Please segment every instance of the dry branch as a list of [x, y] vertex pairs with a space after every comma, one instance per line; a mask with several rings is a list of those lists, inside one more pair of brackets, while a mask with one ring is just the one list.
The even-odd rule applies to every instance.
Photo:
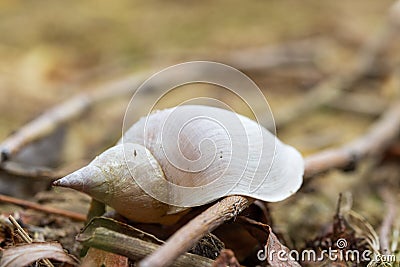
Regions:
[[67, 217], [74, 220], [83, 222], [86, 221], [86, 215], [70, 211], [58, 209], [57, 208], [49, 207], [44, 206], [37, 203], [32, 202], [0, 194], [0, 202], [4, 202], [20, 206], [27, 208], [36, 210], [50, 214], [61, 215], [59, 216]]
[[19, 162], [6, 161], [1, 164], [0, 168], [7, 171], [7, 173], [18, 176], [23, 177], [32, 177], [39, 180], [53, 180], [53, 177], [58, 177], [57, 173], [53, 170], [45, 167], [37, 166], [28, 166], [24, 164], [18, 163]]
[[1, 144], [1, 162], [4, 162], [18, 153], [24, 146], [45, 136], [53, 132], [59, 125], [80, 115], [83, 111], [87, 109], [89, 101], [88, 97], [85, 95], [80, 95], [46, 112], [41, 116], [19, 129], [16, 133], [12, 135]]
[[80, 94], [50, 109], [34, 120], [25, 125], [1, 143], [0, 146], [1, 156], [0, 163], [2, 163], [13, 157], [27, 145], [42, 138], [47, 136], [55, 131], [60, 126], [78, 117], [94, 104], [111, 98], [127, 94], [139, 85], [144, 76], [142, 75], [134, 75], [117, 81], [111, 82], [101, 86], [98, 90]]
[[339, 148], [333, 149], [329, 149], [308, 157], [305, 160], [305, 178], [309, 178], [335, 168], [352, 169], [357, 162], [368, 156], [378, 155], [384, 152], [392, 142], [398, 137], [400, 130], [400, 102], [399, 100], [394, 103], [390, 107], [376, 123], [372, 125], [367, 133], [354, 141]]

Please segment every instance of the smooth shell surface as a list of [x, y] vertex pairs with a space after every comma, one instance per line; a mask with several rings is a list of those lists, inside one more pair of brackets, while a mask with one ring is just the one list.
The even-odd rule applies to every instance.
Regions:
[[303, 158], [296, 149], [284, 144], [267, 130], [248, 118], [230, 111], [214, 107], [195, 105], [185, 105], [159, 111], [141, 119], [126, 132], [119, 143], [134, 143], [142, 145], [150, 151], [159, 164], [164, 173], [165, 177], [170, 183], [164, 183], [163, 187], [169, 192], [167, 198], [160, 197], [154, 189], [143, 178], [136, 181], [147, 193], [160, 200], [176, 206], [183, 206], [187, 207], [201, 205], [227, 195], [244, 195], [270, 202], [283, 200], [298, 190], [301, 185], [304, 168]]
[[248, 118], [226, 110], [207, 106], [187, 105], [155, 112], [141, 119], [127, 131], [117, 145], [105, 151], [97, 157], [87, 166], [59, 180], [55, 181], [55, 185], [69, 187], [86, 193], [115, 209], [120, 214], [134, 221], [140, 222], [173, 223], [183, 215], [186, 208], [201, 205], [218, 199], [227, 195], [243, 195], [266, 201], [278, 201], [286, 198], [298, 190], [302, 182], [304, 167], [302, 156], [295, 149], [282, 143], [272, 134], [255, 122]]
[[[76, 171], [65, 177], [55, 181], [55, 185], [72, 188], [85, 193], [115, 209], [118, 213], [134, 221], [147, 223], [156, 222], [166, 224], [174, 223], [180, 216], [170, 215], [183, 211], [184, 209], [168, 205], [157, 200], [144, 192], [137, 184], [134, 178], [139, 177], [146, 177], [149, 184], [161, 195], [165, 193], [160, 182], [164, 180], [163, 173], [156, 161], [145, 147], [138, 144], [120, 144], [105, 151], [85, 167]], [[130, 151], [132, 156], [125, 158], [124, 151]]]

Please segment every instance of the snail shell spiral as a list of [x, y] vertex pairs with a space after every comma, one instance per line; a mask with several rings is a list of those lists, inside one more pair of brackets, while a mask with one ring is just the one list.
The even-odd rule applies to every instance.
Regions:
[[243, 195], [270, 202], [283, 200], [298, 190], [301, 185], [304, 168], [303, 159], [297, 150], [283, 143], [266, 129], [248, 118], [230, 111], [214, 107], [197, 105], [186, 105], [155, 112], [142, 118], [125, 133], [117, 145], [105, 151], [85, 167], [55, 182], [56, 185], [70, 187], [89, 194], [94, 198], [105, 203], [127, 218], [141, 222], [159, 222], [164, 223], [178, 218], [186, 208], [204, 204], [228, 195]]

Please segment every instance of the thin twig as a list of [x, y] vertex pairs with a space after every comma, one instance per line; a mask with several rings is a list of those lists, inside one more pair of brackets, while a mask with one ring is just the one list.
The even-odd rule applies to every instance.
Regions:
[[397, 211], [396, 206], [396, 200], [394, 196], [396, 194], [387, 189], [389, 188], [385, 188], [384, 190], [380, 190], [380, 194], [385, 203], [386, 209], [387, 209], [381, 226], [379, 235], [380, 243], [380, 249], [381, 253], [385, 255], [390, 255], [388, 254], [392, 253], [394, 252], [390, 250], [390, 243], [389, 241], [392, 227], [396, 218]]
[[[400, 99], [393, 101], [392, 103], [381, 116], [369, 129], [367, 133], [353, 141], [338, 148], [324, 150], [313, 155], [309, 156], [305, 159], [305, 178], [310, 178], [335, 168], [341, 168], [345, 170], [350, 170], [354, 169], [357, 162], [368, 156], [381, 154], [388, 149], [399, 135], [400, 131]], [[399, 81], [400, 69], [398, 67], [393, 70], [393, 76]], [[396, 82], [394, 86], [398, 87], [400, 83]], [[397, 90], [400, 88], [394, 88]]]
[[81, 159], [83, 160], [78, 160], [72, 163], [57, 169], [51, 169], [47, 167], [39, 166], [35, 166], [27, 165], [22, 163], [11, 161], [7, 161], [0, 164], [0, 170], [5, 171], [9, 174], [31, 179], [50, 182], [56, 180], [65, 176], [87, 164], [90, 160]]
[[21, 177], [29, 177], [34, 178], [37, 180], [50, 181], [55, 179], [53, 177], [57, 176], [57, 172], [47, 167], [37, 166], [30, 166], [17, 162], [7, 161], [2, 163], [0, 168], [5, 171], [9, 174], [14, 175]]
[[310, 156], [305, 159], [305, 178], [309, 178], [328, 171], [335, 168], [352, 169], [357, 162], [368, 156], [380, 154], [398, 137], [400, 130], [400, 101], [395, 101], [377, 122], [372, 125], [367, 133], [354, 141], [339, 148], [326, 150]]
[[245, 197], [239, 196], [228, 196], [215, 204], [193, 219], [187, 224], [181, 228], [167, 240], [165, 244], [148, 257], [142, 260], [139, 264], [140, 267], [154, 267], [169, 266], [178, 256], [187, 251], [203, 236], [213, 230], [224, 222], [236, 217], [239, 213], [250, 205], [252, 201]]
[[45, 136], [51, 133], [60, 125], [80, 115], [88, 106], [89, 100], [86, 95], [82, 94], [46, 112], [31, 122], [20, 128], [16, 133], [12, 135], [1, 144], [1, 158], [0, 162], [4, 162], [18, 153], [24, 146]]
[[[16, 227], [18, 233], [24, 241], [25, 242], [29, 244], [31, 244], [33, 241], [28, 234], [19, 224], [11, 214], [9, 217], [10, 222]], [[53, 267], [55, 266], [51, 263], [49, 259], [45, 258], [40, 260], [47, 266], [49, 267]]]
[[22, 127], [17, 131], [6, 139], [0, 145], [1, 156], [0, 163], [2, 163], [13, 157], [27, 145], [48, 135], [55, 131], [60, 126], [76, 118], [85, 112], [90, 107], [96, 103], [116, 97], [127, 94], [139, 85], [145, 76], [141, 74], [136, 74], [122, 79], [105, 84], [99, 88], [97, 90], [79, 94], [47, 111], [32, 121]]
[[82, 222], [86, 221], [86, 215], [70, 211], [60, 209], [56, 208], [43, 206], [37, 203], [32, 202], [12, 197], [0, 194], [0, 202], [4, 202], [36, 210], [50, 214], [54, 214], [69, 218], [78, 221], [82, 221]]
[[12, 215], [9, 215], [9, 219], [10, 221], [14, 226], [20, 234], [20, 235], [24, 242], [28, 243], [32, 243], [32, 241], [33, 241], [25, 231], [19, 224]]

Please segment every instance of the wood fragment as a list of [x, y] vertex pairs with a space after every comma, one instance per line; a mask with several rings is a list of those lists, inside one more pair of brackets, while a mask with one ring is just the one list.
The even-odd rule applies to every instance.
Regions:
[[85, 241], [86, 240], [92, 238], [93, 234], [97, 228], [101, 227], [109, 230], [115, 232], [123, 234], [127, 236], [137, 238], [144, 241], [159, 245], [163, 244], [164, 242], [158, 238], [153, 235], [132, 226], [121, 222], [111, 218], [101, 217], [96, 217], [91, 220], [84, 228], [76, 239]]
[[40, 204], [12, 197], [0, 194], [0, 202], [4, 202], [20, 206], [27, 208], [36, 210], [47, 213], [48, 214], [53, 214], [58, 215], [69, 218], [78, 221], [86, 222], [86, 215], [70, 211], [58, 209], [59, 208], [48, 207], [40, 205]]
[[[85, 240], [80, 240], [85, 245], [114, 253], [125, 256], [133, 260], [139, 260], [157, 250], [160, 246], [156, 244], [145, 241], [138, 238], [128, 236], [102, 227], [97, 227], [90, 237], [85, 238]], [[177, 267], [196, 266], [211, 266], [213, 260], [194, 254], [186, 253], [176, 258], [176, 261], [171, 266]]]

